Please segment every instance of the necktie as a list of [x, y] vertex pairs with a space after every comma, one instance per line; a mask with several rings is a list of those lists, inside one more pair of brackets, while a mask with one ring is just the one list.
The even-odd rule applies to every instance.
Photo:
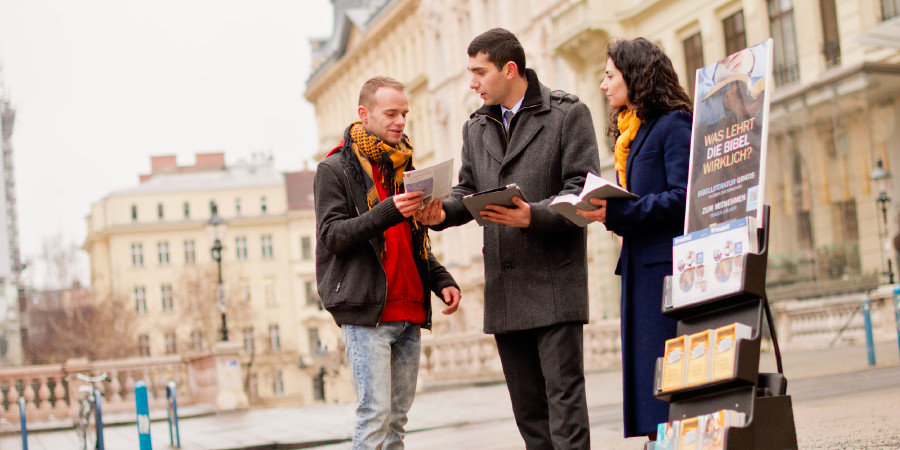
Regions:
[[504, 125], [505, 128], [507, 132], [509, 131], [509, 127], [511, 123], [512, 118], [514, 114], [511, 110], [508, 110], [503, 113]]

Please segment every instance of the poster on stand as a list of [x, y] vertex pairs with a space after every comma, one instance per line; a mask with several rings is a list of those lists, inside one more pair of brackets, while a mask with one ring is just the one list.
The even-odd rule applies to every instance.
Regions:
[[765, 182], [766, 143], [772, 74], [772, 38], [764, 42], [737, 52], [715, 63], [698, 69], [696, 78], [689, 179], [684, 235], [741, 217], [755, 217], [761, 224]]

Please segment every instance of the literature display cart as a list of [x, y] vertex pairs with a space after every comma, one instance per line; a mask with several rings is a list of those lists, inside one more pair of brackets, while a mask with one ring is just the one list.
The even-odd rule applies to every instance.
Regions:
[[[666, 279], [662, 313], [677, 320], [677, 336], [693, 335], [737, 323], [744, 324], [752, 329], [747, 338], [728, 341], [733, 345], [733, 370], [730, 376], [713, 378], [700, 383], [688, 383], [674, 388], [670, 385], [661, 390], [663, 367], [666, 363], [665, 356], [657, 361], [654, 397], [669, 402], [669, 422], [685, 420], [722, 410], [733, 410], [744, 414], [744, 425], [727, 427], [724, 432], [723, 449], [787, 449], [798, 448], [790, 395], [786, 395], [787, 381], [783, 374], [780, 352], [765, 291], [768, 246], [769, 208], [765, 206], [761, 225], [758, 231], [759, 253], [745, 253], [742, 263], [742, 287], [738, 292], [678, 307], [671, 307], [672, 279]], [[764, 317], [770, 330], [778, 373], [759, 373], [760, 344], [764, 328]], [[684, 360], [691, 355], [682, 349], [680, 355]], [[713, 352], [715, 345], [706, 345], [707, 352]]]

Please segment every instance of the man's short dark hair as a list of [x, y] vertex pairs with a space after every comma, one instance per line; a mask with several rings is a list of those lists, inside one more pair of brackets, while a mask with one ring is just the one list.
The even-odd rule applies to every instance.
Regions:
[[377, 90], [382, 87], [388, 87], [396, 89], [403, 92], [405, 88], [404, 84], [392, 78], [385, 76], [377, 76], [372, 78], [371, 78], [364, 83], [359, 94], [359, 105], [365, 106], [367, 109], [371, 109], [372, 105], [372, 100]]
[[519, 75], [524, 78], [525, 74], [526, 62], [524, 49], [519, 41], [513, 33], [503, 28], [494, 28], [481, 34], [472, 40], [467, 49], [468, 56], [472, 57], [476, 56], [480, 53], [484, 53], [490, 62], [494, 64], [498, 70], [502, 70], [505, 64], [510, 61], [516, 64]]

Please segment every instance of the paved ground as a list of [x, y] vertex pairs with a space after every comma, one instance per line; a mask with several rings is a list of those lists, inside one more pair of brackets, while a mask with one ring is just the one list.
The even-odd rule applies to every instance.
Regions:
[[[785, 374], [789, 381], [788, 392], [792, 397], [799, 448], [819, 449], [900, 448], [900, 427], [895, 425], [900, 413], [900, 348], [895, 341], [876, 346], [877, 366], [868, 366], [866, 348], [857, 346], [823, 350], [786, 352], [783, 356]], [[352, 425], [354, 405], [340, 404], [248, 411], [185, 419], [181, 421], [181, 441], [183, 449], [305, 448], [316, 442], [322, 450], [342, 450], [350, 448], [346, 440]], [[460, 388], [419, 394], [411, 411], [406, 442], [409, 449], [451, 449], [510, 450], [524, 448], [514, 423], [505, 384]], [[622, 439], [621, 406], [621, 371], [587, 374], [587, 388], [593, 449], [642, 449], [644, 439]], [[29, 450], [51, 450], [75, 448], [76, 443], [73, 431], [29, 433]], [[106, 449], [138, 449], [135, 426], [106, 427]], [[154, 422], [151, 428], [154, 449], [170, 449], [166, 422]], [[18, 449], [22, 447], [20, 435], [0, 436], [0, 449]], [[769, 352], [762, 357], [761, 371], [774, 371], [774, 357]]]

